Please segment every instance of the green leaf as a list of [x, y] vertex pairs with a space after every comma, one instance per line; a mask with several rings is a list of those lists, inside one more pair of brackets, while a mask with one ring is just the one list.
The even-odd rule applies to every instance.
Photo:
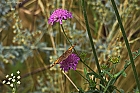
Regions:
[[123, 71], [122, 76], [126, 77], [128, 75], [124, 72]]
[[87, 74], [87, 70], [88, 69], [84, 68], [84, 73], [86, 77]]

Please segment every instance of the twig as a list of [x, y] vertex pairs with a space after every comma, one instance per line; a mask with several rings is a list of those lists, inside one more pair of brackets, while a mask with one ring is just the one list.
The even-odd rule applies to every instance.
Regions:
[[39, 68], [31, 72], [25, 74], [21, 76], [21, 79], [28, 77], [29, 75], [33, 75], [45, 70], [49, 69], [51, 67], [49, 65], [41, 68]]
[[76, 89], [78, 92], [79, 90], [72, 80], [70, 79], [64, 71], [62, 71], [62, 72], [66, 77], [72, 84]]
[[30, 0], [24, 0], [18, 4], [18, 7], [21, 8], [24, 4], [28, 2]]

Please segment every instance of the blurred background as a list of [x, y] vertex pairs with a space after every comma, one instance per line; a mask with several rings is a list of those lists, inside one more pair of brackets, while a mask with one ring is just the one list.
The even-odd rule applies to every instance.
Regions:
[[[45, 67], [53, 63], [63, 52], [67, 50], [70, 46], [65, 37], [59, 24], [57, 23], [52, 26], [48, 24], [48, 19], [53, 11], [59, 8], [65, 9], [71, 12], [74, 18], [63, 21], [63, 25], [66, 33], [72, 43], [76, 43], [75, 48], [81, 56], [85, 59], [87, 64], [95, 71], [97, 72], [94, 56], [91, 51], [92, 50], [87, 33], [81, 7], [81, 0], [0, 0], [0, 93], [8, 93], [12, 90], [10, 86], [2, 83], [2, 82], [7, 74], [16, 73], [19, 69], [21, 77], [21, 84], [17, 88], [17, 93], [73, 93], [77, 91], [64, 75], [62, 73], [58, 64], [51, 69], [45, 69]], [[110, 0], [86, 0], [86, 7], [89, 24], [99, 61], [100, 64], [109, 64], [108, 60], [110, 56], [120, 56], [120, 63], [116, 67], [116, 72], [120, 71], [124, 67], [125, 61], [129, 59], [128, 54], [121, 32]], [[132, 52], [137, 51], [140, 47], [140, 0], [115, 0], [121, 17]], [[126, 77], [121, 76], [114, 85], [119, 89], [122, 89], [126, 92], [132, 92], [136, 89], [136, 85], [131, 66], [126, 69]], [[75, 84], [85, 90], [88, 90], [88, 85], [84, 79], [73, 70], [70, 70], [67, 74]], [[135, 61], [135, 63], [139, 77], [140, 77], [140, 56]], [[83, 75], [85, 66], [80, 62], [79, 63], [77, 69]]]

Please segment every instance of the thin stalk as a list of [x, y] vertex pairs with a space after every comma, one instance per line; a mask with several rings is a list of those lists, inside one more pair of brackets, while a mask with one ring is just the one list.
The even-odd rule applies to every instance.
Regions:
[[74, 71], [76, 72], [82, 77], [86, 80], [87, 80], [88, 83], [90, 81], [81, 74], [81, 73], [76, 70]]
[[76, 89], [78, 92], [79, 90], [78, 88], [74, 83], [67, 75], [63, 70], [62, 72], [71, 83]]
[[[91, 34], [90, 29], [88, 22], [88, 20], [86, 12], [85, 4], [85, 0], [81, 0], [82, 2], [82, 8], [85, 21], [86, 25], [86, 27], [88, 34], [90, 42], [92, 47], [92, 51], [94, 55], [96, 64], [100, 77], [102, 78], [101, 74], [101, 71], [99, 63], [96, 52], [93, 41]], [[101, 78], [101, 82], [100, 82], [103, 86], [104, 84], [104, 82]], [[102, 90], [102, 87], [99, 88]]]
[[72, 47], [72, 44], [68, 38], [64, 30], [64, 28], [62, 24], [61, 27], [65, 37]]
[[88, 34], [89, 38], [92, 48], [93, 53], [95, 58], [95, 60], [97, 67], [99, 73], [101, 73], [101, 71], [99, 63], [96, 52], [92, 38], [89, 25], [88, 22], [86, 11], [85, 6], [85, 2], [86, 1], [82, 0], [82, 6], [84, 18], [85, 19], [86, 27]]
[[[106, 82], [104, 79], [93, 70], [84, 62], [82, 62], [84, 61], [80, 58], [80, 60], [85, 66], [91, 70], [94, 74], [95, 75], [103, 81]], [[62, 30], [65, 36], [65, 37], [72, 47], [72, 44], [68, 38], [64, 30], [63, 25], [61, 25]], [[75, 49], [74, 47], [74, 50], [79, 57], [80, 57], [79, 55]]]
[[130, 60], [133, 71], [134, 76], [139, 90], [140, 92], [140, 81], [139, 81], [136, 69], [133, 58], [132, 54], [129, 43], [128, 44], [128, 40], [123, 26], [120, 16], [115, 3], [114, 0], [111, 0], [111, 2], [113, 6], [115, 12], [119, 25], [121, 29], [122, 34], [127, 48]]

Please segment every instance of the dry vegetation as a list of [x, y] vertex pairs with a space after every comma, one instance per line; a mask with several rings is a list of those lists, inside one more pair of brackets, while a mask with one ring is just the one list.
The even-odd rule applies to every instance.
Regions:
[[[19, 6], [14, 3], [4, 3], [5, 0], [1, 0], [0, 5], [4, 8], [1, 8], [0, 13], [0, 42], [1, 40], [0, 49], [0, 93], [9, 93], [10, 87], [2, 84], [2, 80], [4, 79], [6, 75], [19, 70], [22, 77], [20, 86], [18, 88], [18, 93], [27, 93], [31, 92], [36, 93], [65, 93], [76, 92], [76, 90], [66, 77], [64, 76], [59, 67], [59, 64], [51, 69], [45, 69], [46, 66], [48, 66], [58, 58], [70, 45], [66, 40], [62, 32], [59, 23], [52, 26], [48, 24], [48, 19], [51, 13], [56, 9], [61, 8], [66, 9], [72, 12], [73, 16], [71, 20], [64, 21], [63, 24], [65, 30], [68, 36], [72, 43], [76, 43], [76, 49], [81, 56], [84, 56], [85, 61], [93, 70], [97, 72], [95, 61], [94, 57], [91, 51], [91, 46], [87, 35], [86, 28], [82, 12], [80, 0], [25, 0]], [[90, 27], [94, 42], [96, 46], [96, 50], [100, 64], [108, 64], [110, 67], [112, 64], [108, 62], [110, 56], [120, 56], [120, 63], [116, 67], [116, 72], [120, 71], [124, 67], [125, 61], [129, 59], [128, 53], [113, 9], [110, 0], [86, 0], [86, 6], [89, 22]], [[140, 47], [140, 0], [116, 0], [118, 7], [119, 12], [121, 16], [122, 20], [132, 51], [137, 51]], [[136, 89], [136, 85], [131, 66], [126, 69], [126, 77], [121, 76], [114, 85], [119, 89], [123, 89], [126, 93], [131, 92]], [[75, 84], [85, 90], [88, 90], [88, 84], [85, 84], [86, 81], [78, 74], [74, 70], [70, 70], [67, 74]], [[84, 69], [85, 67], [80, 61], [78, 65], [77, 71], [84, 75]], [[135, 61], [136, 66], [139, 77], [140, 77], [140, 56]], [[14, 5], [16, 6], [16, 10], [10, 10]]]

